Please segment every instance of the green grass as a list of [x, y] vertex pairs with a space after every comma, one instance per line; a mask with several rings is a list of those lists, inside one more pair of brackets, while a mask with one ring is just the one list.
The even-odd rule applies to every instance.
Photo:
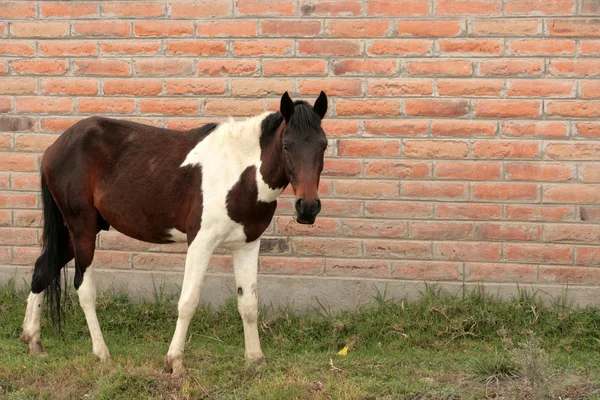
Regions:
[[[243, 330], [234, 299], [219, 310], [199, 309], [189, 328], [185, 362], [187, 370], [183, 376], [173, 377], [163, 371], [163, 362], [176, 322], [176, 303], [159, 295], [155, 302], [131, 303], [124, 295], [104, 294], [98, 298], [98, 315], [113, 361], [101, 364], [91, 355], [91, 343], [83, 315], [72, 292], [67, 300], [63, 338], [43, 320], [42, 340], [49, 355], [40, 357], [28, 357], [26, 346], [19, 342], [27, 294], [16, 290], [10, 284], [0, 288], [0, 397], [9, 399], [50, 398], [141, 399], [149, 398], [264, 399], [479, 399], [490, 398], [521, 399], [563, 398], [600, 399], [600, 311], [596, 308], [570, 309], [562, 298], [548, 308], [542, 307], [536, 296], [523, 292], [510, 302], [500, 302], [484, 296], [478, 291], [458, 298], [431, 287], [415, 302], [386, 300], [382, 294], [375, 294], [375, 306], [337, 314], [325, 312], [301, 313], [288, 309], [262, 311], [259, 327], [267, 364], [246, 366], [243, 357]], [[350, 346], [347, 356], [336, 355], [345, 346]]]

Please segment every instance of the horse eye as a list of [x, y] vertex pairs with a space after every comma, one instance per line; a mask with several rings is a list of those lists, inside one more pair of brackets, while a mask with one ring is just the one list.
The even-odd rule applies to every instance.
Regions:
[[289, 147], [286, 145], [284, 145], [283, 148], [286, 152], [289, 152]]

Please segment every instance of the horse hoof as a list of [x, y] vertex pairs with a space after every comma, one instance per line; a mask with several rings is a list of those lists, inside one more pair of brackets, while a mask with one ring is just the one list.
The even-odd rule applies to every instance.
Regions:
[[43, 356], [47, 355], [47, 354], [41, 342], [37, 341], [32, 341], [29, 343], [29, 347], [30, 351], [29, 352], [30, 356]]
[[185, 370], [183, 363], [183, 357], [181, 356], [176, 357], [172, 357], [168, 355], [165, 356], [164, 367], [166, 372], [170, 373], [174, 376], [179, 376], [183, 374]]

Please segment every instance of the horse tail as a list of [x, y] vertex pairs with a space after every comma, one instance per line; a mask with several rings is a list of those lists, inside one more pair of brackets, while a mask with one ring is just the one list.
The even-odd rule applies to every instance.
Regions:
[[47, 185], [45, 178], [42, 173], [41, 183], [43, 206], [43, 253], [36, 263], [32, 285], [32, 292], [39, 293], [46, 289], [46, 310], [53, 324], [61, 331], [61, 322], [64, 313], [61, 304], [61, 298], [64, 294], [67, 278], [65, 269], [64, 276], [65, 284], [61, 286], [61, 270], [68, 260], [69, 238], [69, 232], [65, 224], [63, 216]]

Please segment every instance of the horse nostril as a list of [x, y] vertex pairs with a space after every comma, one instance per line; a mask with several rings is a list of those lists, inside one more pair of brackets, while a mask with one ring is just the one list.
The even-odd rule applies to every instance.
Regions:
[[304, 200], [303, 198], [299, 198], [298, 200], [297, 198], [295, 205], [296, 210], [299, 214], [303, 214], [302, 213], [304, 209]]
[[321, 210], [321, 203], [320, 199], [316, 199], [314, 209], [315, 209], [314, 214], [317, 215]]

